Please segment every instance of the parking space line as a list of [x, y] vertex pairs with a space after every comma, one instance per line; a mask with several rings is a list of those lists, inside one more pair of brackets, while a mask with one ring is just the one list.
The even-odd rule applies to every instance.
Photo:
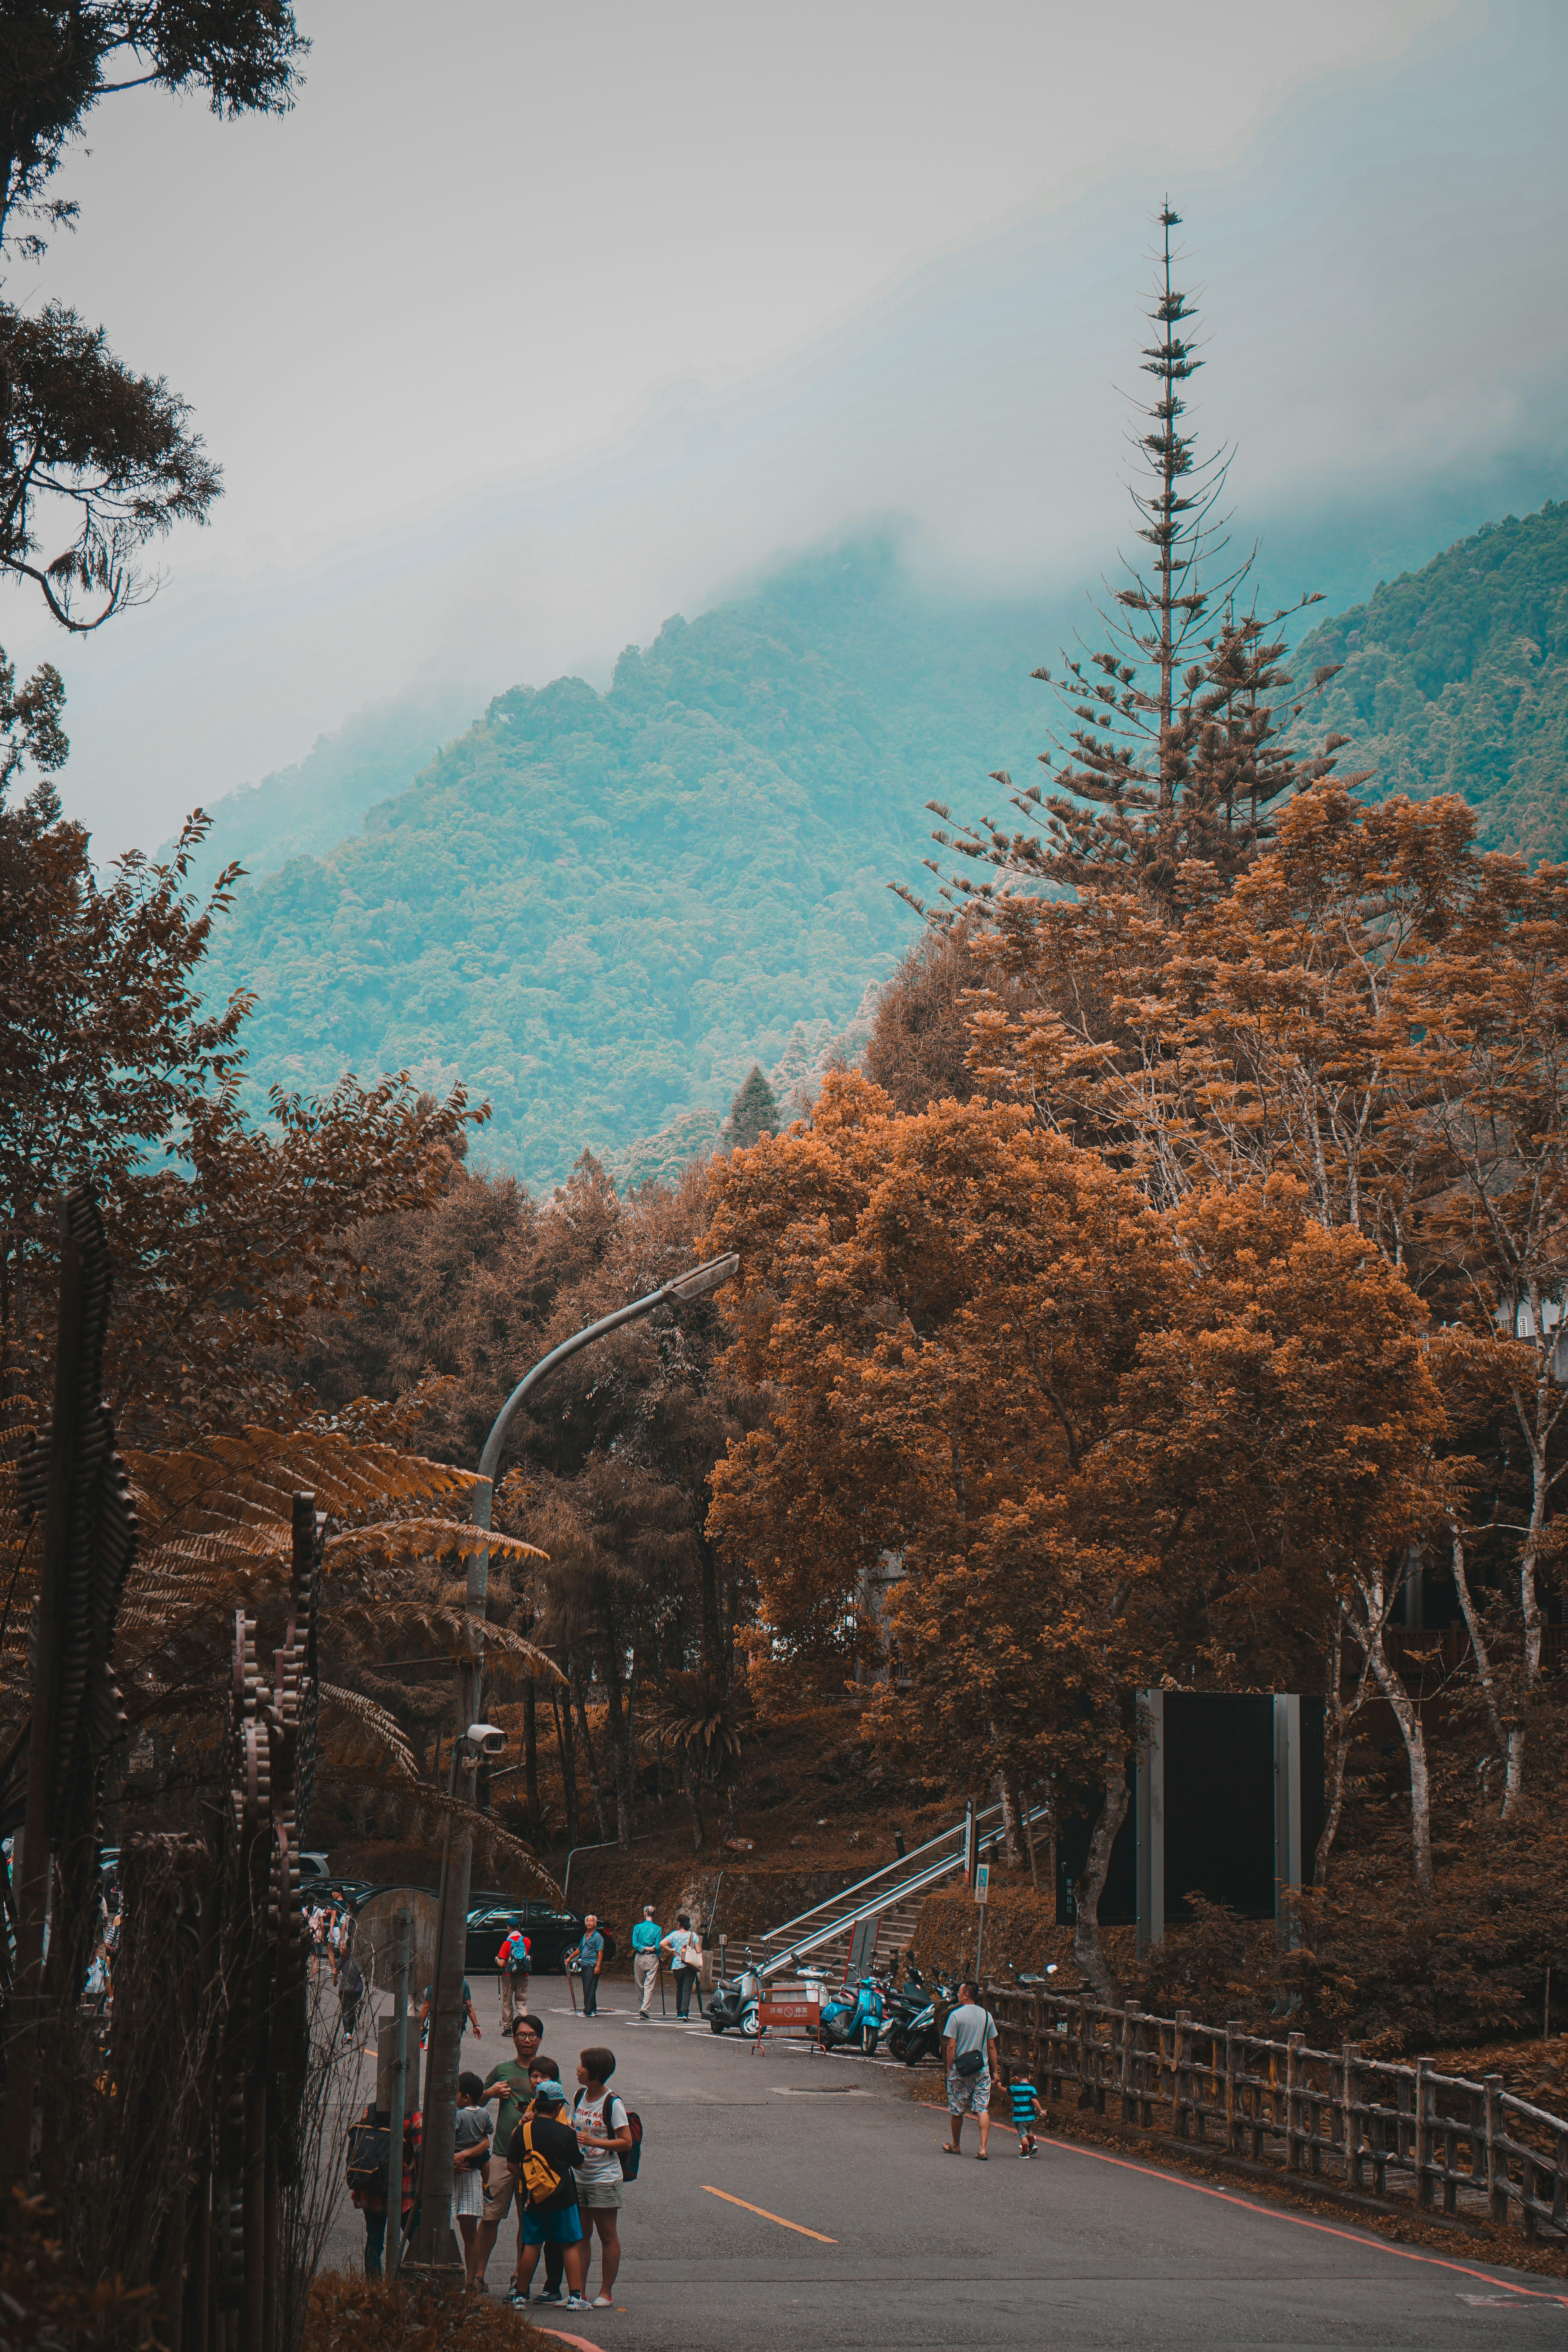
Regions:
[[705, 2193], [710, 2194], [797, 2233], [830, 2245], [839, 2243], [837, 2240], [792, 2221], [708, 2184], [702, 2184]]

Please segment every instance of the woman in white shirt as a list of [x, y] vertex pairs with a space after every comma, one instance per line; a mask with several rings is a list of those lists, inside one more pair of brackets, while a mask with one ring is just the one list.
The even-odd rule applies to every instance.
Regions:
[[[582, 2051], [577, 2073], [578, 2085], [571, 2121], [583, 2151], [583, 2160], [574, 2167], [581, 2215], [590, 2261], [595, 2232], [599, 2238], [601, 2267], [600, 2291], [594, 2307], [611, 2308], [620, 2258], [617, 2215], [624, 2199], [622, 2157], [634, 2145], [630, 2120], [622, 2101], [607, 2087], [616, 2062], [613, 2051], [595, 2045]], [[583, 2292], [586, 2293], [586, 2263]]]
[[677, 1927], [663, 1938], [663, 1948], [670, 1956], [677, 1997], [678, 2019], [688, 2019], [692, 1991], [699, 1982], [702, 1956], [701, 1937], [692, 1929], [689, 1915], [679, 1914]]

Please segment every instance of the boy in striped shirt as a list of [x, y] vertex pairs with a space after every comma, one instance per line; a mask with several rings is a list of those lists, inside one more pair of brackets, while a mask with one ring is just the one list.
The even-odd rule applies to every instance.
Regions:
[[1018, 2137], [1018, 2155], [1023, 2158], [1032, 2158], [1036, 2147], [1035, 2125], [1041, 2113], [1040, 2105], [1035, 2087], [1021, 2071], [1010, 2074], [1007, 2086], [1011, 2116]]

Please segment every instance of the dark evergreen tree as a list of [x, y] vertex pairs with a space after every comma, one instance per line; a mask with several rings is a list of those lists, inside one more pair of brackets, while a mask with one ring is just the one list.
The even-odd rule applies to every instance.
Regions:
[[[134, 373], [107, 349], [103, 335], [60, 301], [37, 309], [0, 301], [0, 572], [34, 583], [58, 624], [76, 632], [92, 630], [145, 593], [137, 567], [142, 550], [177, 521], [203, 521], [222, 483], [190, 423], [188, 407], [161, 378]], [[289, 109], [307, 43], [298, 32], [291, 0], [7, 0], [0, 17], [0, 251], [37, 260], [45, 249], [47, 230], [74, 223], [78, 207], [47, 193], [68, 149], [82, 138], [87, 115], [104, 97], [152, 84], [177, 96], [203, 92], [220, 117]]]
[[[1230, 453], [1201, 457], [1184, 424], [1186, 386], [1198, 368], [1190, 297], [1174, 286], [1171, 233], [1181, 218], [1167, 203], [1157, 216], [1163, 234], [1151, 319], [1155, 339], [1142, 351], [1142, 368], [1155, 379], [1156, 400], [1141, 408], [1137, 447], [1146, 472], [1131, 485], [1138, 537], [1153, 551], [1141, 564], [1123, 558], [1128, 581], [1097, 614], [1108, 640], [1100, 652], [1064, 656], [1065, 675], [1056, 682], [1043, 667], [1032, 675], [1056, 686], [1070, 717], [1067, 739], [1040, 756], [1049, 779], [1016, 793], [1006, 771], [993, 772], [1028, 828], [1010, 831], [988, 817], [934, 836], [942, 846], [1008, 874], [1048, 882], [1130, 887], [1161, 908], [1173, 907], [1184, 862], [1204, 859], [1230, 879], [1268, 835], [1270, 804], [1332, 766], [1333, 741], [1313, 759], [1300, 760], [1281, 739], [1305, 705], [1277, 713], [1273, 698], [1291, 688], [1279, 627], [1286, 613], [1237, 612], [1237, 593], [1251, 567], [1250, 556], [1205, 585], [1205, 572], [1225, 562], [1226, 523], [1216, 513]], [[955, 878], [943, 897], [989, 897], [996, 886]], [[932, 812], [950, 823], [948, 808], [931, 802]]]
[[763, 1132], [778, 1134], [783, 1123], [779, 1105], [759, 1065], [754, 1065], [732, 1101], [722, 1129], [722, 1143], [724, 1150], [748, 1149], [756, 1143]]

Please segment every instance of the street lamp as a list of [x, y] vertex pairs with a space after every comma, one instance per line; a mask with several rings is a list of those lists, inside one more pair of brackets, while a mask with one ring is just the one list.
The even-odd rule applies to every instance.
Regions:
[[[463, 2008], [461, 1996], [472, 1862], [472, 1831], [466, 1822], [448, 1828], [442, 1871], [420, 2168], [418, 2259], [428, 2265], [443, 2259], [448, 2226], [448, 2200], [441, 2195], [453, 2151]], [[494, 1479], [512, 1418], [530, 1392], [569, 1357], [663, 1304], [681, 1307], [707, 1297], [735, 1276], [741, 1263], [734, 1252], [694, 1265], [659, 1287], [588, 1325], [546, 1355], [525, 1374], [499, 1412], [479, 1460], [480, 1481], [471, 1492], [471, 1515], [476, 1527], [489, 1528]], [[466, 1601], [471, 1653], [459, 1663], [459, 1723], [478, 1728], [482, 1681], [482, 1627], [488, 1588], [489, 1548], [469, 1555]], [[479, 1745], [472, 1738], [454, 1745], [453, 1778], [459, 1765], [468, 1776], [478, 1768]]]

